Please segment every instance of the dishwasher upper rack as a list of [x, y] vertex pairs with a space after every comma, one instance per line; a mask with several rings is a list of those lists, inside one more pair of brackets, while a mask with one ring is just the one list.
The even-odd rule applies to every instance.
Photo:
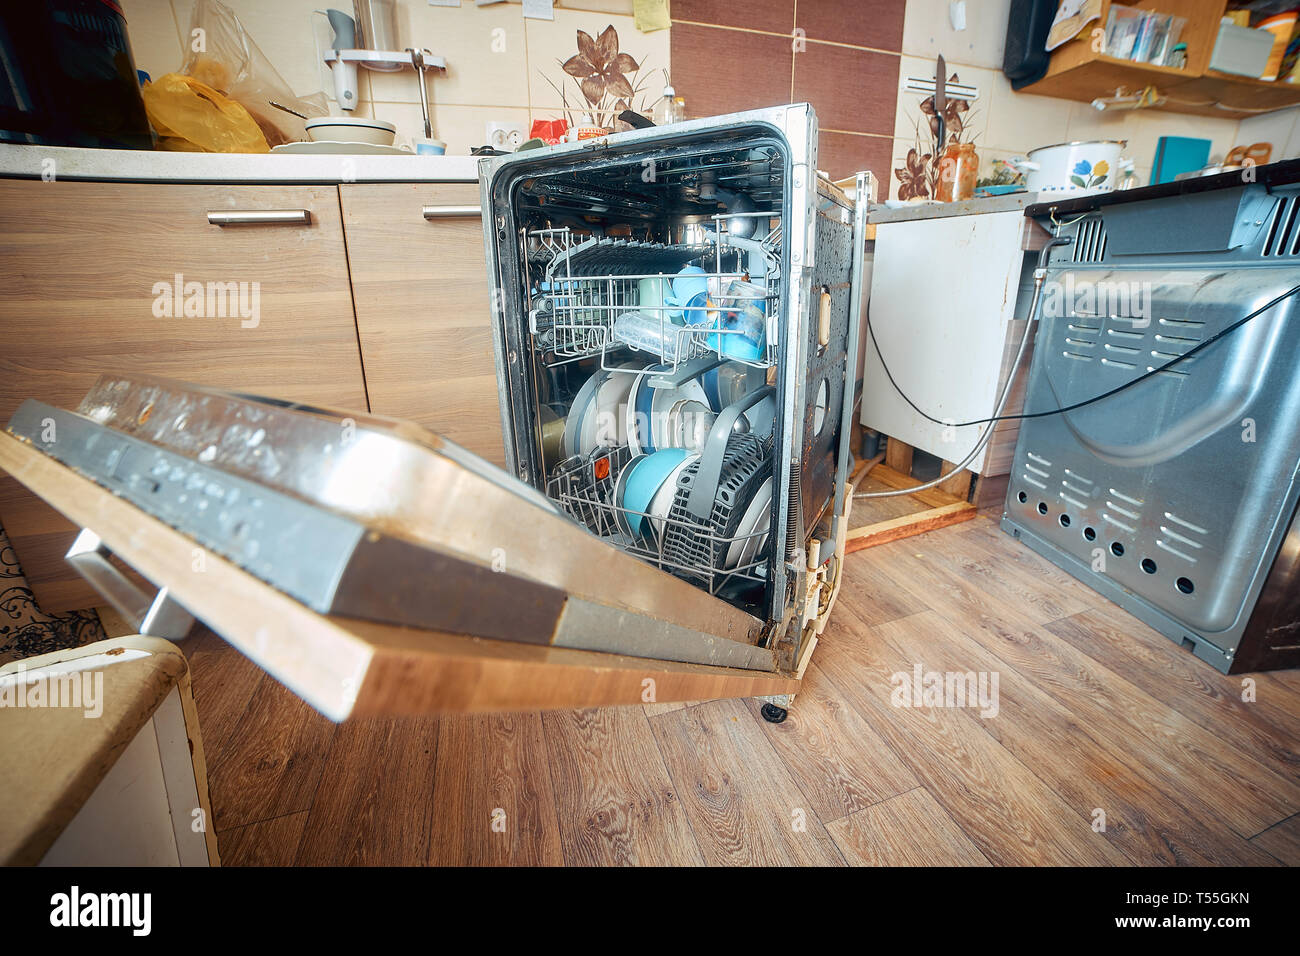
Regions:
[[[585, 456], [575, 456], [558, 464], [545, 491], [570, 517], [616, 547], [670, 573], [694, 580], [715, 595], [730, 585], [765, 585], [771, 540], [768, 529], [745, 533], [719, 534], [714, 525], [694, 518], [675, 506], [666, 517], [626, 508], [614, 502], [620, 476], [634, 457], [627, 445], [599, 448]], [[771, 473], [771, 442], [748, 435], [737, 436], [731, 457], [743, 460], [759, 486]], [[734, 555], [738, 558], [733, 567], [730, 557]]]
[[[772, 230], [764, 240], [737, 239], [721, 229], [724, 220], [767, 216], [771, 214], [733, 213], [714, 215], [713, 235], [709, 241], [671, 244], [575, 235], [569, 227], [537, 229], [527, 233], [529, 266], [540, 271], [529, 310], [529, 329], [538, 344], [555, 355], [553, 366], [601, 354], [603, 367], [612, 367], [604, 354], [619, 346], [657, 354], [673, 373], [682, 363], [711, 356], [763, 368], [773, 366], [777, 359], [780, 298], [780, 228]], [[762, 295], [718, 295], [728, 300], [763, 300], [766, 319], [765, 344], [756, 357], [748, 357], [727, 346], [729, 336], [741, 335], [738, 329], [716, 328], [717, 304], [711, 295], [725, 292], [732, 281], [746, 279], [762, 288]], [[666, 288], [682, 266], [699, 261], [710, 291], [712, 308], [641, 303], [641, 280], [661, 280]], [[635, 310], [659, 319], [659, 349], [616, 341], [612, 330], [619, 315]], [[709, 312], [697, 325], [678, 325], [670, 321], [670, 312]], [[743, 266], [746, 258], [763, 272]]]

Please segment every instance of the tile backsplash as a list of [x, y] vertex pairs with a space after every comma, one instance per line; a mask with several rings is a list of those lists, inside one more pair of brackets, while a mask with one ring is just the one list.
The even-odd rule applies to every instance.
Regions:
[[791, 102], [810, 101], [819, 121], [819, 167], [836, 179], [869, 168], [882, 183], [890, 176], [896, 91], [906, 0], [873, 0], [869, 3], [847, 3], [834, 0], [753, 0], [747, 4], [725, 0], [672, 0], [672, 73], [675, 90], [685, 96], [688, 117], [715, 115]]
[[[1056, 142], [1098, 138], [1126, 140], [1140, 184], [1149, 182], [1157, 139], [1165, 134], [1211, 139], [1211, 157], [1220, 157], [1237, 143], [1272, 142], [1274, 159], [1300, 157], [1300, 109], [1268, 114], [1239, 122], [1156, 111], [1098, 112], [1088, 104], [1014, 92], [1000, 70], [1010, 0], [966, 0], [966, 30], [951, 29], [948, 0], [876, 0], [862, 4], [820, 0], [671, 0], [672, 29], [643, 34], [634, 27], [633, 0], [561, 0], [553, 21], [524, 19], [518, 1], [480, 7], [468, 0], [457, 7], [433, 6], [422, 0], [397, 0], [397, 29], [403, 46], [419, 44], [446, 58], [448, 71], [430, 76], [431, 119], [436, 133], [458, 155], [486, 141], [488, 121], [530, 124], [535, 119], [554, 119], [581, 102], [577, 79], [564, 73], [560, 65], [577, 52], [578, 29], [595, 38], [610, 25], [637, 68], [626, 75], [639, 92], [633, 106], [647, 109], [661, 89], [664, 68], [687, 99], [687, 115], [704, 116], [806, 99], [817, 109], [821, 128], [821, 166], [837, 177], [865, 167], [875, 171], [889, 197], [897, 197], [899, 179], [893, 175], [916, 140], [923, 96], [903, 91], [908, 76], [933, 77], [936, 55], [944, 54], [949, 72], [978, 89], [978, 97], [964, 116], [987, 175], [994, 161]], [[296, 93], [334, 92], [329, 71], [317, 58], [331, 38], [317, 0], [225, 0]], [[194, 0], [123, 0], [138, 67], [156, 76], [180, 67]], [[362, 72], [358, 113], [395, 122], [400, 141], [423, 135], [415, 74]]]
[[[1139, 185], [1150, 183], [1157, 140], [1162, 136], [1196, 137], [1211, 140], [1211, 158], [1222, 158], [1234, 145], [1266, 141], [1274, 143], [1273, 160], [1300, 156], [1300, 130], [1295, 122], [1296, 109], [1240, 121], [1178, 114], [1157, 110], [1100, 112], [1085, 103], [1014, 92], [1001, 70], [1009, 0], [966, 0], [966, 30], [954, 32], [949, 21], [950, 0], [907, 0], [904, 24], [894, 136], [893, 168], [904, 167], [908, 149], [915, 143], [917, 126], [927, 121], [919, 108], [924, 96], [903, 91], [908, 77], [934, 78], [936, 55], [944, 55], [949, 76], [956, 72], [961, 83], [975, 86], [979, 93], [965, 117], [980, 157], [982, 177], [990, 172], [994, 160], [1024, 155], [1029, 149], [1066, 141], [1086, 139], [1127, 140], [1126, 157], [1133, 158]], [[890, 198], [898, 198], [899, 179], [891, 175]]]
[[[519, 2], [477, 7], [473, 0], [462, 0], [461, 6], [432, 6], [424, 0], [396, 0], [396, 27], [402, 47], [419, 45], [447, 59], [446, 73], [427, 75], [433, 134], [448, 143], [448, 153], [463, 154], [486, 141], [488, 122], [518, 123], [528, 128], [533, 120], [559, 118], [566, 102], [572, 109], [581, 97], [575, 78], [564, 73], [560, 65], [577, 52], [577, 30], [595, 37], [613, 25], [621, 47], [639, 66], [632, 80], [649, 104], [660, 93], [669, 59], [669, 30], [643, 34], [634, 27], [633, 0], [568, 0], [554, 11], [554, 21], [524, 19]], [[294, 91], [302, 96], [322, 90], [329, 99], [331, 112], [339, 114], [328, 67], [318, 60], [332, 36], [324, 17], [312, 13], [329, 5], [328, 0], [224, 0]], [[155, 76], [178, 69], [183, 59], [182, 41], [188, 41], [194, 0], [123, 0], [137, 67]], [[417, 78], [412, 70], [382, 73], [360, 70], [360, 105], [353, 115], [381, 118], [397, 125], [399, 143], [423, 135]], [[351, 0], [343, 0], [335, 5], [350, 13]]]

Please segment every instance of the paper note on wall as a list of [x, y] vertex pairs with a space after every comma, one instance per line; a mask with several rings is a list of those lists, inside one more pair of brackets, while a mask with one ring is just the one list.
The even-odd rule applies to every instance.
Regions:
[[651, 32], [670, 28], [671, 22], [668, 5], [668, 0], [634, 0], [634, 20], [637, 30], [644, 32]]
[[523, 17], [535, 19], [554, 20], [554, 0], [523, 0]]

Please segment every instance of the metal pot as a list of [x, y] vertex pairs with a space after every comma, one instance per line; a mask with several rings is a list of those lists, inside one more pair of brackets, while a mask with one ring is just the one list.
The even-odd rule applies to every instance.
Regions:
[[1121, 170], [1133, 168], [1133, 160], [1120, 155], [1127, 141], [1099, 140], [1072, 142], [1037, 148], [1029, 151], [1027, 159], [1013, 158], [1008, 162], [1025, 175], [1029, 192], [1045, 191], [1060, 192], [1101, 192], [1115, 190]]

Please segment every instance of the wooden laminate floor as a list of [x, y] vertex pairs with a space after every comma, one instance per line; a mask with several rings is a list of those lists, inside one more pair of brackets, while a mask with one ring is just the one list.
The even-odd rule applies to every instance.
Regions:
[[[335, 727], [214, 636], [197, 637], [190, 653], [221, 855], [225, 864], [1105, 864], [1290, 864], [1300, 862], [1300, 672], [1251, 675], [1254, 699], [1243, 701], [1243, 676], [1224, 677], [980, 519], [849, 556], [843, 593], [786, 723], [763, 722], [753, 700], [581, 711], [365, 721]], [[895, 707], [892, 674], [975, 671], [999, 677], [996, 716], [967, 707]]]

